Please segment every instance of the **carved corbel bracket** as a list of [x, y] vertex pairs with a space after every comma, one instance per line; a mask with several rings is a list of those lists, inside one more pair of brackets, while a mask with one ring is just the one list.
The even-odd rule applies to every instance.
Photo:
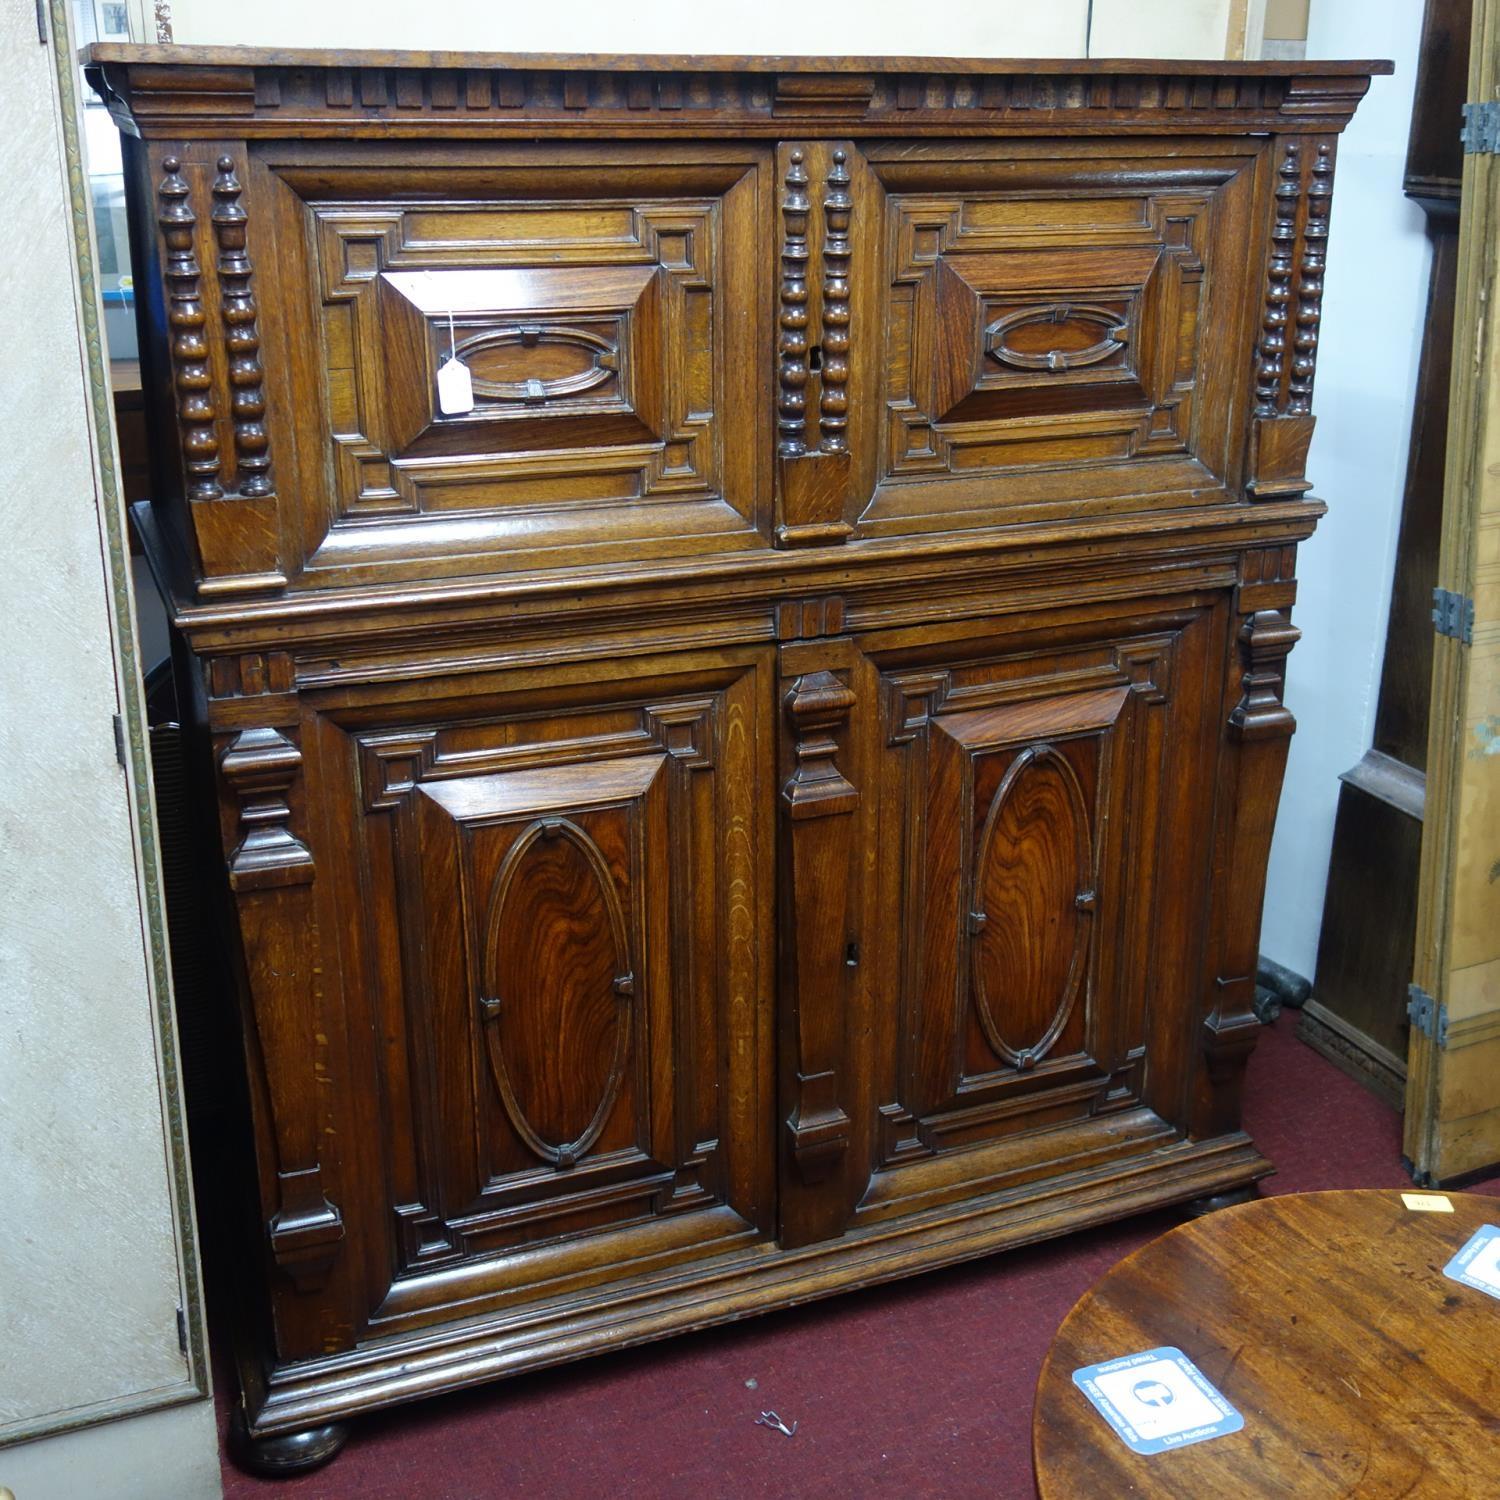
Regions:
[[[831, 155], [823, 201], [820, 342], [810, 343], [808, 278], [810, 209], [807, 151], [796, 146], [788, 153], [782, 204], [783, 227], [778, 356], [778, 471], [780, 508], [776, 544], [785, 547], [843, 542], [854, 529], [847, 516], [850, 499], [851, 461], [847, 438], [851, 311], [850, 284], [852, 202], [847, 151], [836, 148]], [[807, 429], [808, 390], [817, 389], [818, 435], [810, 440]]]
[[1311, 404], [1320, 323], [1334, 162], [1334, 139], [1293, 139], [1282, 144], [1273, 193], [1274, 216], [1266, 271], [1262, 331], [1256, 347], [1255, 396], [1247, 465], [1246, 493], [1255, 500], [1301, 496], [1311, 487], [1304, 473], [1314, 425]]
[[303, 1170], [277, 1173], [281, 1205], [271, 1219], [269, 1229], [273, 1257], [301, 1293], [316, 1291], [325, 1284], [346, 1233], [340, 1212], [323, 1194], [321, 1166], [316, 1164]]
[[[287, 581], [280, 568], [277, 500], [273, 484], [253, 269], [247, 247], [249, 220], [233, 154], [221, 149], [202, 162], [171, 153], [160, 161], [162, 175], [157, 188], [171, 361], [184, 486], [203, 576], [199, 591], [208, 595], [281, 589]], [[212, 315], [203, 301], [199, 214], [193, 206], [194, 182], [207, 183], [219, 305]], [[210, 339], [222, 341], [225, 389], [217, 388]], [[225, 476], [225, 447], [233, 454], [233, 472]]]
[[858, 794], [835, 763], [839, 745], [833, 733], [847, 724], [856, 695], [835, 673], [821, 669], [796, 678], [785, 698], [785, 710], [792, 737], [793, 768], [781, 791], [792, 820], [823, 817], [850, 811], [858, 804]]
[[1231, 713], [1229, 722], [1233, 735], [1241, 741], [1274, 737], [1289, 738], [1295, 729], [1295, 719], [1282, 701], [1286, 658], [1299, 639], [1302, 632], [1279, 610], [1263, 610], [1248, 616], [1240, 632], [1241, 653], [1245, 668], [1242, 677], [1242, 697]]
[[278, 728], [258, 725], [237, 730], [219, 756], [220, 779], [232, 803], [238, 839], [227, 864], [244, 952], [251, 1008], [276, 1151], [276, 1201], [269, 1208], [268, 1230], [273, 1257], [301, 1291], [315, 1291], [327, 1279], [345, 1234], [341, 1215], [324, 1192], [317, 1085], [314, 1067], [319, 1002], [317, 917], [312, 890], [316, 867], [311, 851], [291, 830], [291, 792], [302, 771], [302, 755], [296, 743]]
[[240, 730], [220, 759], [220, 770], [238, 799], [242, 836], [228, 863], [230, 886], [239, 892], [312, 882], [315, 864], [307, 847], [290, 832], [287, 794], [300, 772], [302, 758], [297, 746], [277, 729], [266, 727]]
[[849, 989], [858, 963], [858, 941], [851, 931], [850, 898], [858, 791], [840, 769], [841, 739], [847, 730], [856, 694], [831, 666], [840, 653], [836, 642], [831, 658], [821, 644], [782, 647], [784, 668], [806, 665], [809, 669], [790, 677], [783, 697], [786, 772], [782, 788], [786, 920], [783, 959], [791, 1032], [787, 1142], [794, 1175], [782, 1203], [782, 1242], [801, 1244], [839, 1231], [843, 1210], [839, 1194], [807, 1192], [834, 1175], [848, 1150], [852, 1125], [840, 1097], [845, 1075], [845, 1035]]
[[[1245, 1066], [1258, 1041], [1260, 1023], [1254, 1012], [1255, 973], [1228, 978], [1215, 978], [1213, 1005], [1204, 1025], [1203, 1049], [1209, 1084], [1216, 1099], [1232, 1097], [1238, 1102]], [[1238, 1128], [1238, 1110], [1233, 1120], [1226, 1129]]]

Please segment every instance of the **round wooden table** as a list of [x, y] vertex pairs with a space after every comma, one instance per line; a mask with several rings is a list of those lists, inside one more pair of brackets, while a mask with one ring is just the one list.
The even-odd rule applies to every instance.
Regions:
[[[1183, 1224], [1123, 1260], [1074, 1306], [1054, 1339], [1042, 1368], [1033, 1415], [1033, 1452], [1038, 1493], [1046, 1500], [1104, 1500], [1117, 1496], [1218, 1500], [1242, 1496], [1274, 1496], [1300, 1500], [1337, 1496], [1496, 1500], [1500, 1495], [1500, 1300], [1443, 1276], [1443, 1269], [1482, 1224], [1500, 1224], [1500, 1199], [1446, 1193], [1452, 1213], [1412, 1211], [1397, 1191], [1339, 1191], [1264, 1198]], [[1245, 1419], [1242, 1430], [1150, 1456], [1133, 1454], [1072, 1380], [1074, 1370], [1161, 1346], [1179, 1348]]]

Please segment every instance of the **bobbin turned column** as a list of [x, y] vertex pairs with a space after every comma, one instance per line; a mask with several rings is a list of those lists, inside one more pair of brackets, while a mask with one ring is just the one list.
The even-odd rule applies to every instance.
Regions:
[[[811, 142], [782, 148], [778, 158], [783, 167], [781, 266], [779, 299], [777, 471], [779, 492], [776, 544], [782, 547], [819, 546], [844, 542], [852, 532], [850, 477], [853, 470], [848, 442], [851, 341], [850, 266], [853, 205], [849, 164], [851, 148]], [[809, 286], [810, 243], [817, 241], [823, 277], [814, 303]], [[822, 179], [821, 216], [813, 217], [809, 192], [813, 171]]]

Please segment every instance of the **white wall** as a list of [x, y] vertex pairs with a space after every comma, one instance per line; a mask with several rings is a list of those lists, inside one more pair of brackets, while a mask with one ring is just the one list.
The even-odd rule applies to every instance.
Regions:
[[[0, 1451], [0, 1481], [24, 1500], [68, 1500], [90, 1494], [200, 1500], [219, 1495], [215, 1425], [205, 1369], [193, 1367], [178, 1341], [179, 1306], [200, 1356], [203, 1336], [184, 1148], [171, 1132], [174, 1041], [160, 937], [162, 917], [152, 832], [118, 495], [100, 484], [100, 461], [112, 461], [110, 428], [98, 424], [84, 327], [98, 300], [83, 301], [62, 111], [53, 47], [40, 43], [32, 5], [0, 5], [0, 52], [8, 65], [0, 103], [0, 222], [12, 227], [0, 245], [0, 532], [6, 540], [0, 606], [10, 637], [0, 660], [0, 1193], [7, 1227], [0, 1237], [0, 1443], [34, 1439]], [[48, 21], [70, 90], [74, 77], [64, 9], [54, 2]], [[127, 770], [116, 760], [114, 714], [132, 729]]]
[[1181, 59], [1259, 56], [1265, 15], [1265, 0], [1173, 0], [1166, 4], [1127, 0], [1092, 0], [1089, 30], [1089, 56], [1097, 58], [1128, 57], [1155, 57]]
[[1339, 148], [1328, 255], [1327, 284], [1313, 406], [1318, 420], [1307, 472], [1331, 511], [1299, 556], [1299, 604], [1294, 617], [1305, 635], [1289, 659], [1286, 700], [1298, 719], [1272, 852], [1261, 951], [1306, 976], [1313, 975], [1340, 775], [1358, 762], [1371, 743], [1425, 309], [1430, 255], [1422, 213], [1401, 190], [1422, 10], [1419, 0], [1314, 0], [1309, 20], [1308, 57], [1393, 58], [1396, 76], [1374, 80]]
[[173, 38], [181, 43], [388, 47], [426, 49], [803, 54], [910, 54], [1005, 57], [1130, 56], [1207, 57], [1240, 56], [1248, 32], [1253, 56], [1266, 0], [1083, 0], [932, 0], [915, 7], [907, 0], [859, 0], [853, 5], [816, 4], [808, 0], [764, 0], [752, 5], [712, 0], [690, 9], [677, 0], [554, 0], [549, 4], [503, 0], [481, 7], [455, 0], [433, 0], [416, 7], [404, 0], [365, 0], [354, 30], [345, 7], [294, 0], [262, 0], [252, 7], [235, 0], [176, 0], [172, 7]]
[[759, 0], [754, 5], [711, 0], [690, 7], [677, 0], [501, 0], [478, 6], [466, 0], [367, 0], [358, 9], [306, 0], [173, 0], [173, 40], [182, 43], [250, 43], [264, 45], [539, 51], [795, 54], [897, 54], [1023, 56], [1080, 56], [1086, 49], [1088, 0], [928, 0], [914, 7], [909, 0], [859, 0], [837, 5], [808, 0]]

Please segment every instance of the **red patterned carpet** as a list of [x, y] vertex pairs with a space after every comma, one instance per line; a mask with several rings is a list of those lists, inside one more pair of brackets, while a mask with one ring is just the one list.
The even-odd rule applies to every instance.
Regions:
[[[1034, 1382], [1050, 1338], [1075, 1300], [1119, 1258], [1181, 1220], [1167, 1212], [736, 1326], [400, 1409], [358, 1423], [343, 1454], [328, 1468], [291, 1481], [259, 1482], [224, 1466], [227, 1500], [283, 1494], [290, 1500], [521, 1500], [594, 1500], [598, 1497], [941, 1497], [1019, 1500], [1032, 1495], [1029, 1432]], [[1279, 1172], [1262, 1186], [1265, 1192], [1410, 1185], [1401, 1168], [1398, 1115], [1294, 1039], [1294, 1014], [1266, 1031], [1250, 1065], [1245, 1125]], [[766, 1409], [798, 1429], [792, 1439], [753, 1423]], [[1500, 1177], [1469, 1190], [1500, 1196]]]

